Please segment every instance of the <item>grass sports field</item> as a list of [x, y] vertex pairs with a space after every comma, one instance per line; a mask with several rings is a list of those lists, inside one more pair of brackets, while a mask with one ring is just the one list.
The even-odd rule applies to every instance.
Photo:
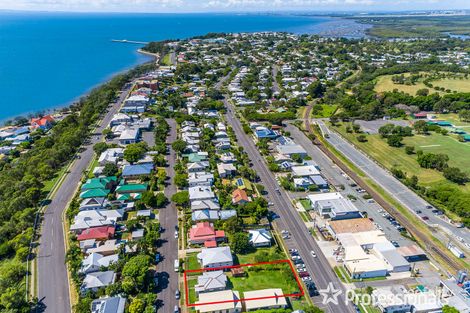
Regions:
[[[470, 174], [470, 158], [467, 156], [470, 155], [470, 143], [461, 143], [452, 135], [445, 136], [433, 133], [427, 136], [417, 135], [411, 137], [407, 137], [403, 140], [404, 146], [400, 148], [391, 147], [378, 135], [365, 135], [368, 141], [363, 143], [356, 140], [357, 134], [346, 133], [344, 124], [335, 129], [351, 142], [376, 160], [385, 167], [389, 169], [394, 166], [406, 172], [409, 176], [414, 175], [418, 177], [421, 184], [429, 186], [439, 183], [451, 183], [446, 180], [440, 172], [430, 169], [424, 169], [419, 166], [416, 160], [416, 155], [409, 155], [405, 153], [404, 145], [414, 146], [416, 150], [422, 150], [427, 152], [448, 154], [450, 166], [458, 167]], [[468, 183], [466, 186], [458, 186], [465, 191], [470, 191], [470, 187]]]
[[[392, 77], [396, 75], [384, 75], [377, 78], [377, 82], [375, 88], [376, 91], [380, 93], [381, 92], [392, 91], [395, 89], [407, 93], [411, 95], [416, 95], [417, 90], [427, 88], [431, 94], [437, 92], [440, 94], [445, 94], [445, 92], [435, 90], [424, 85], [421, 78], [415, 85], [396, 84], [392, 81]], [[446, 89], [450, 89], [451, 91], [464, 92], [470, 92], [470, 79], [450, 78], [446, 78], [442, 79], [434, 80], [431, 82], [433, 86], [442, 87]], [[404, 76], [406, 77], [410, 75], [410, 73], [405, 73]]]

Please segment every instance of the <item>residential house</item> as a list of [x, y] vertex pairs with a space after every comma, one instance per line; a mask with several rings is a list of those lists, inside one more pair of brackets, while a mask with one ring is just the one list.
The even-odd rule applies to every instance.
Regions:
[[206, 248], [202, 249], [200, 253], [198, 253], [197, 258], [199, 262], [203, 268], [216, 268], [228, 266], [233, 266], [233, 259], [231, 251], [229, 247], [225, 246], [223, 247], [210, 248], [208, 249]]
[[214, 175], [210, 173], [204, 172], [193, 172], [188, 174], [188, 185], [189, 187], [202, 186], [212, 186], [214, 182]]
[[98, 241], [104, 241], [113, 238], [115, 233], [115, 227], [113, 226], [98, 226], [100, 227], [96, 227], [83, 230], [77, 237], [77, 240], [80, 241], [85, 240], [94, 239]]
[[272, 236], [270, 232], [268, 230], [264, 229], [256, 229], [254, 230], [249, 230], [249, 240], [250, 244], [254, 247], [267, 247], [271, 246]]
[[259, 126], [258, 128], [257, 126], [254, 132], [254, 133], [257, 139], [275, 139], [278, 135], [273, 130], [263, 126]]
[[253, 311], [264, 310], [282, 309], [288, 306], [286, 299], [283, 295], [282, 289], [278, 288], [273, 288], [269, 289], [265, 289], [261, 290], [249, 291], [244, 292], [244, 299], [253, 299], [255, 300], [245, 301], [245, 308], [247, 312]]
[[348, 199], [342, 198], [341, 199], [325, 200], [321, 200], [317, 201], [315, 208], [319, 213], [321, 215], [332, 220], [349, 219], [361, 218], [362, 217], [359, 211], [352, 201]]
[[201, 210], [197, 210], [192, 212], [192, 219], [194, 222], [203, 221], [211, 221], [218, 220], [219, 218], [219, 211], [215, 210], [212, 210], [205, 209]]
[[87, 210], [81, 211], [74, 217], [74, 221], [69, 230], [76, 233], [80, 233], [84, 230], [93, 227], [115, 225], [117, 221], [122, 219], [124, 213], [122, 209], [116, 210]]
[[94, 272], [100, 271], [100, 269], [104, 267], [105, 268], [109, 267], [110, 264], [117, 262], [119, 258], [118, 254], [114, 254], [107, 256], [103, 256], [102, 254], [96, 253], [91, 253], [83, 260], [81, 265], [80, 272], [86, 274]]
[[233, 163], [237, 161], [236, 157], [235, 156], [232, 152], [225, 152], [220, 155], [220, 158], [221, 162], [226, 163]]
[[83, 199], [80, 203], [79, 211], [92, 210], [99, 210], [103, 208], [106, 201], [106, 198], [102, 197], [98, 197], [96, 198], [89, 198]]
[[[86, 248], [85, 244], [82, 248], [82, 240], [80, 243], [82, 250], [83, 250], [88, 254], [94, 253], [98, 253], [104, 256], [107, 256], [112, 255], [117, 253], [121, 245], [116, 239], [107, 240], [102, 243], [97, 245], [95, 240], [93, 238], [93, 245], [91, 246], [88, 245]], [[84, 240], [86, 241], [84, 242], [89, 242], [91, 245], [91, 241]]]
[[232, 203], [235, 204], [245, 204], [252, 201], [250, 199], [245, 191], [246, 190], [239, 189], [235, 189], [232, 193]]
[[226, 290], [220, 291], [200, 293], [199, 300], [195, 303], [197, 304], [196, 309], [199, 313], [238, 313], [242, 312], [242, 304], [240, 300], [240, 296], [238, 291]]
[[122, 177], [126, 179], [137, 178], [143, 176], [150, 175], [153, 170], [154, 166], [153, 163], [144, 163], [142, 164], [125, 165], [122, 170]]
[[117, 164], [118, 160], [123, 157], [124, 153], [124, 149], [122, 148], [111, 148], [109, 149], [108, 149], [102, 153], [101, 154], [98, 160], [99, 165], [104, 166], [109, 163], [116, 164]]
[[202, 244], [208, 241], [220, 242], [225, 241], [226, 237], [224, 231], [219, 231], [215, 230], [213, 224], [206, 222], [200, 222], [195, 225], [193, 225], [189, 232], [189, 242], [192, 244]]
[[121, 133], [118, 139], [119, 143], [121, 146], [125, 146], [131, 144], [136, 143], [139, 141], [140, 133], [140, 129], [136, 128], [135, 128], [126, 127]]
[[217, 164], [217, 169], [220, 177], [223, 178], [230, 177], [236, 174], [236, 168], [233, 164], [229, 163], [221, 163]]
[[92, 301], [91, 306], [91, 313], [124, 313], [126, 302], [126, 298], [124, 298], [120, 296], [115, 296], [117, 297], [108, 297], [97, 299]]
[[90, 273], [86, 275], [80, 288], [81, 292], [84, 293], [90, 290], [95, 292], [102, 288], [106, 287], [114, 283], [116, 279], [116, 275], [114, 271], [107, 271], [101, 272], [100, 271], [96, 272]]
[[201, 293], [218, 291], [225, 290], [227, 283], [227, 277], [225, 273], [220, 270], [215, 271], [206, 271], [201, 275], [197, 278], [198, 281], [194, 288], [197, 296]]
[[122, 113], [118, 113], [113, 116], [111, 121], [110, 124], [111, 127], [121, 124], [127, 124], [132, 123], [133, 120], [132, 119], [129, 115]]
[[189, 196], [191, 203], [194, 201], [212, 200], [216, 197], [210, 186], [196, 186], [194, 187], [190, 187], [188, 188], [189, 194]]
[[285, 145], [277, 145], [276, 148], [277, 152], [282, 155], [287, 156], [290, 158], [294, 155], [298, 155], [303, 158], [307, 156], [308, 155], [306, 151], [302, 146], [295, 144], [287, 144]]
[[52, 127], [55, 120], [54, 119], [51, 115], [46, 115], [46, 116], [34, 118], [31, 118], [30, 123], [32, 129], [36, 129], [41, 128], [39, 129], [47, 130], [51, 128]]
[[188, 173], [198, 172], [202, 172], [206, 170], [209, 166], [209, 162], [207, 161], [203, 161], [199, 162], [187, 163], [187, 169]]

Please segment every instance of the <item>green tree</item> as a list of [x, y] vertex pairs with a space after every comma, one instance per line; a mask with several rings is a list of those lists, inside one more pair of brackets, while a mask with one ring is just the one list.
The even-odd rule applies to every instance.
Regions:
[[126, 293], [133, 294], [136, 292], [143, 291], [147, 285], [148, 275], [148, 270], [151, 263], [151, 259], [150, 256], [141, 254], [130, 258], [126, 263], [123, 268], [122, 273], [122, 285], [123, 289]]
[[106, 163], [103, 169], [102, 173], [106, 176], [117, 176], [119, 169], [117, 165], [113, 163]]
[[417, 120], [413, 125], [414, 130], [419, 134], [426, 134], [428, 130], [428, 126], [426, 122], [427, 121], [421, 120]]
[[177, 187], [182, 188], [187, 187], [188, 185], [188, 175], [185, 173], [176, 173], [174, 177], [174, 182]]
[[99, 155], [108, 149], [108, 147], [107, 143], [103, 142], [97, 142], [93, 147], [94, 152], [98, 155]]
[[143, 313], [145, 309], [145, 305], [144, 301], [139, 298], [134, 298], [128, 308], [129, 313]]
[[308, 86], [306, 90], [312, 98], [318, 98], [322, 97], [324, 92], [325, 92], [325, 88], [320, 81], [315, 81]]
[[396, 147], [400, 147], [402, 144], [402, 140], [404, 139], [400, 136], [394, 134], [387, 137], [387, 142], [389, 146]]
[[180, 139], [179, 140], [175, 140], [172, 144], [172, 148], [178, 153], [182, 153], [186, 148], [187, 147], [187, 143], [184, 141]]
[[468, 181], [468, 177], [466, 173], [455, 167], [448, 167], [443, 170], [443, 174], [445, 178], [455, 183], [460, 184], [464, 184]]
[[454, 307], [452, 307], [448, 305], [444, 305], [442, 309], [442, 313], [459, 313], [459, 311]]
[[414, 153], [415, 149], [415, 147], [413, 146], [406, 146], [405, 149], [406, 154], [410, 155]]
[[367, 142], [367, 137], [363, 134], [359, 135], [355, 138], [360, 142]]
[[249, 241], [249, 237], [247, 233], [241, 232], [237, 232], [230, 237], [230, 246], [233, 252], [238, 254], [239, 253], [247, 253], [250, 249], [251, 247]]
[[144, 144], [140, 143], [136, 143], [134, 144], [130, 144], [125, 148], [124, 153], [124, 159], [129, 162], [131, 163], [135, 163], [136, 162], [143, 157], [146, 151], [146, 147]]
[[155, 197], [156, 201], [156, 206], [157, 208], [161, 208], [165, 206], [167, 204], [168, 200], [164, 194], [165, 193], [160, 192], [158, 193], [157, 193]]
[[172, 201], [176, 204], [184, 207], [188, 205], [189, 203], [189, 192], [187, 191], [180, 191], [171, 196], [171, 201]]

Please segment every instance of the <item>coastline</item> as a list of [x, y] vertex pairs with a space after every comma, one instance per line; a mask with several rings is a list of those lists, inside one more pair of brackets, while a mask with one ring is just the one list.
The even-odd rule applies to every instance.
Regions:
[[138, 62], [121, 70], [116, 71], [108, 75], [102, 80], [96, 84], [95, 84], [79, 95], [72, 99], [66, 103], [59, 105], [50, 108], [26, 112], [16, 115], [7, 117], [0, 119], [0, 128], [5, 127], [7, 121], [13, 121], [17, 118], [22, 117], [27, 117], [36, 113], [53, 114], [61, 110], [69, 107], [81, 99], [86, 97], [90, 94], [92, 90], [96, 89], [112, 80], [116, 76], [125, 73], [141, 65], [151, 62], [158, 62], [159, 58], [159, 54], [154, 54], [143, 50], [140, 48], [134, 51], [148, 58], [142, 62]]

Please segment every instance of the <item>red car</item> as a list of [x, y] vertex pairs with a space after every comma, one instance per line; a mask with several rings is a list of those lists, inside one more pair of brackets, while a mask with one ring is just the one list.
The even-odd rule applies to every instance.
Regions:
[[300, 272], [299, 275], [301, 277], [308, 277], [311, 275], [307, 272]]
[[425, 220], [429, 220], [429, 217], [425, 216], [422, 216], [422, 219]]

